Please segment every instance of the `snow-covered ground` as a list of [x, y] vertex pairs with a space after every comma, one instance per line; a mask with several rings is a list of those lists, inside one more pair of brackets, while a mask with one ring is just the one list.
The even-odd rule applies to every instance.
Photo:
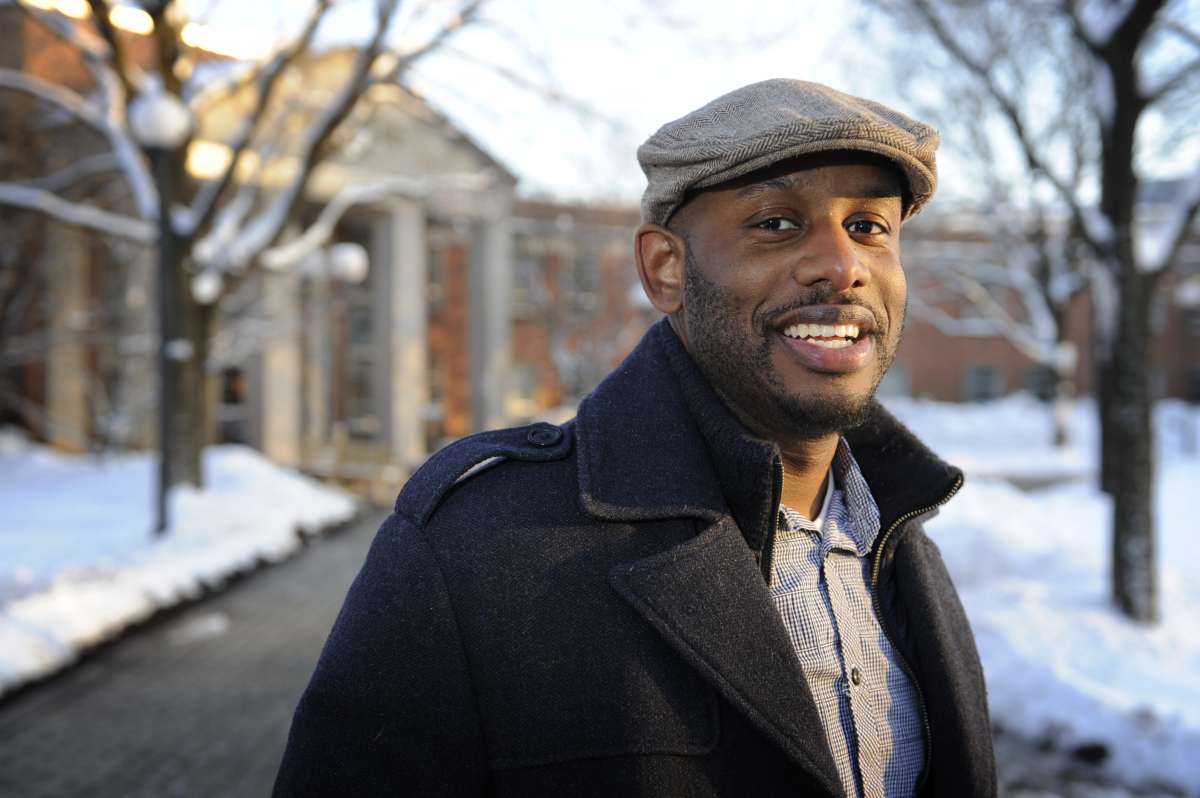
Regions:
[[202, 492], [179, 490], [172, 497], [173, 525], [166, 538], [152, 540], [153, 461], [148, 454], [128, 454], [103, 458], [63, 456], [29, 443], [14, 432], [0, 430], [0, 615], [0, 694], [19, 684], [63, 667], [77, 657], [79, 650], [109, 638], [156, 611], [196, 595], [259, 562], [282, 559], [301, 545], [300, 531], [312, 532], [353, 517], [357, 507], [350, 495], [270, 463], [251, 449], [237, 446], [210, 447], [204, 458], [210, 485]]
[[[957, 408], [908, 400], [887, 402], [889, 407], [940, 454], [968, 472], [965, 487], [928, 526], [954, 577], [975, 632], [987, 676], [993, 721], [1009, 730], [1066, 752], [1099, 744], [1108, 753], [1100, 771], [1126, 785], [1143, 789], [1170, 788], [1192, 796], [1200, 783], [1200, 577], [1190, 557], [1200, 536], [1200, 516], [1195, 507], [1195, 493], [1200, 487], [1200, 412], [1177, 403], [1162, 403], [1157, 412], [1158, 475], [1155, 502], [1159, 532], [1158, 553], [1162, 622], [1149, 628], [1126, 621], [1115, 612], [1109, 598], [1110, 503], [1091, 484], [1097, 433], [1092, 406], [1081, 403], [1073, 417], [1071, 448], [1057, 453], [1050, 445], [1049, 414], [1032, 399], [1015, 397], [998, 402]], [[1051, 473], [1087, 478], [1035, 492], [1021, 492], [994, 475], [1041, 478]]]
[[[910, 400], [888, 400], [887, 405], [943, 457], [965, 468], [967, 484], [928, 526], [953, 573], [975, 630], [988, 678], [993, 719], [1007, 730], [1061, 751], [1105, 749], [1104, 776], [1135, 788], [1165, 788], [1191, 795], [1200, 783], [1200, 579], [1189, 558], [1200, 531], [1200, 516], [1190, 504], [1200, 482], [1200, 410], [1166, 402], [1157, 409], [1157, 494], [1162, 622], [1149, 628], [1127, 622], [1114, 611], [1108, 596], [1109, 502], [1091, 486], [1097, 436], [1093, 407], [1080, 402], [1072, 417], [1072, 445], [1060, 451], [1051, 447], [1048, 409], [1024, 396], [983, 405], [958, 406]], [[121, 628], [263, 559], [279, 559], [299, 545], [296, 527], [311, 529], [348, 518], [355, 509], [349, 496], [272, 465], [245, 447], [215, 447], [207, 458], [212, 487], [203, 494], [181, 492], [175, 499], [176, 527], [163, 542], [150, 542], [151, 460], [142, 454], [96, 459], [64, 457], [0, 433], [0, 691], [71, 661], [79, 649], [117, 633]], [[1004, 479], [1033, 483], [1052, 478], [1065, 480], [1052, 488], [1023, 493]]]

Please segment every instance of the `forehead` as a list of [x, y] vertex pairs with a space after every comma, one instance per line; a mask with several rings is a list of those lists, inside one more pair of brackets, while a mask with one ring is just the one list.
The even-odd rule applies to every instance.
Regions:
[[886, 158], [869, 153], [853, 151], [837, 151], [807, 155], [781, 161], [765, 168], [715, 186], [699, 190], [689, 196], [676, 214], [677, 218], [691, 214], [693, 206], [723, 205], [743, 200], [750, 201], [778, 191], [802, 193], [810, 192], [833, 196], [864, 198], [897, 198], [905, 205], [908, 200], [907, 182], [898, 166]]

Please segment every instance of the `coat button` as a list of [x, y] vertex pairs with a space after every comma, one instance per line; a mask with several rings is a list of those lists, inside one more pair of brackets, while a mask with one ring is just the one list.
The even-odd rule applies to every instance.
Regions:
[[860, 685], [862, 681], [862, 677], [861, 672], [859, 668], [855, 666], [851, 670], [851, 679], [852, 683], [856, 686]]
[[541, 424], [534, 427], [527, 432], [526, 438], [529, 443], [538, 447], [549, 447], [557, 444], [563, 439], [563, 433], [561, 429], [552, 425], [546, 424]]

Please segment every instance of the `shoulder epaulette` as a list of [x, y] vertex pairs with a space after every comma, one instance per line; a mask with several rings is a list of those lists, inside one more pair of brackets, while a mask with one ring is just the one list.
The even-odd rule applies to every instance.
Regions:
[[481, 432], [461, 439], [436, 452], [416, 471], [403, 487], [396, 501], [395, 511], [419, 526], [425, 524], [445, 495], [452, 487], [506, 460], [517, 460], [531, 462], [547, 462], [565, 458], [571, 449], [573, 422], [560, 426], [540, 422], [528, 426]]

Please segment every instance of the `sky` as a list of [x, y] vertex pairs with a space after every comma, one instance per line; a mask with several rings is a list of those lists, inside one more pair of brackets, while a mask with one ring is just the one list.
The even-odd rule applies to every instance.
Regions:
[[[636, 162], [635, 147], [662, 125], [741, 85], [773, 77], [794, 77], [826, 83], [842, 90], [897, 101], [886, 85], [872, 85], [853, 76], [854, 24], [862, 3], [761, 0], [750, 9], [712, 0], [493, 0], [484, 11], [485, 25], [464, 30], [451, 40], [447, 51], [428, 56], [410, 73], [409, 84], [520, 178], [520, 191], [527, 195], [551, 195], [561, 199], [636, 201], [645, 184]], [[300, 24], [306, 2], [276, 0], [252, 5], [228, 0], [192, 0], [193, 13], [219, 27], [254, 30], [256, 41]], [[325, 25], [320, 38], [325, 43], [360, 40], [370, 21], [370, 3], [352, 0]], [[498, 74], [496, 66], [561, 95], [565, 101], [548, 100], [541, 92], [520, 88]]]
[[[519, 178], [518, 191], [527, 196], [551, 196], [560, 200], [636, 202], [646, 184], [636, 162], [636, 147], [663, 124], [741, 85], [778, 76], [822, 82], [848, 93], [872, 98], [921, 118], [905, 88], [902, 66], [887, 59], [898, 34], [861, 0], [758, 0], [753, 6], [705, 0], [489, 0], [479, 24], [463, 29], [442, 49], [421, 60], [410, 72], [407, 83]], [[192, 15], [252, 46], [268, 46], [272, 38], [301, 26], [309, 0], [185, 0]], [[324, 45], [362, 41], [370, 27], [372, 0], [344, 0], [322, 26], [317, 41]], [[969, 198], [978, 193], [976, 171], [944, 140], [939, 156], [939, 194]], [[393, 42], [417, 41], [459, 3], [454, 0], [427, 0], [427, 19], [413, 19], [412, 10], [423, 4], [407, 1], [393, 31]], [[1159, 173], [1184, 173], [1200, 156], [1200, 135], [1165, 147], [1166, 157], [1155, 162]], [[1013, 175], [1022, 174], [1018, 153], [1001, 151], [997, 158]], [[506, 74], [516, 74], [526, 87], [517, 86]]]

